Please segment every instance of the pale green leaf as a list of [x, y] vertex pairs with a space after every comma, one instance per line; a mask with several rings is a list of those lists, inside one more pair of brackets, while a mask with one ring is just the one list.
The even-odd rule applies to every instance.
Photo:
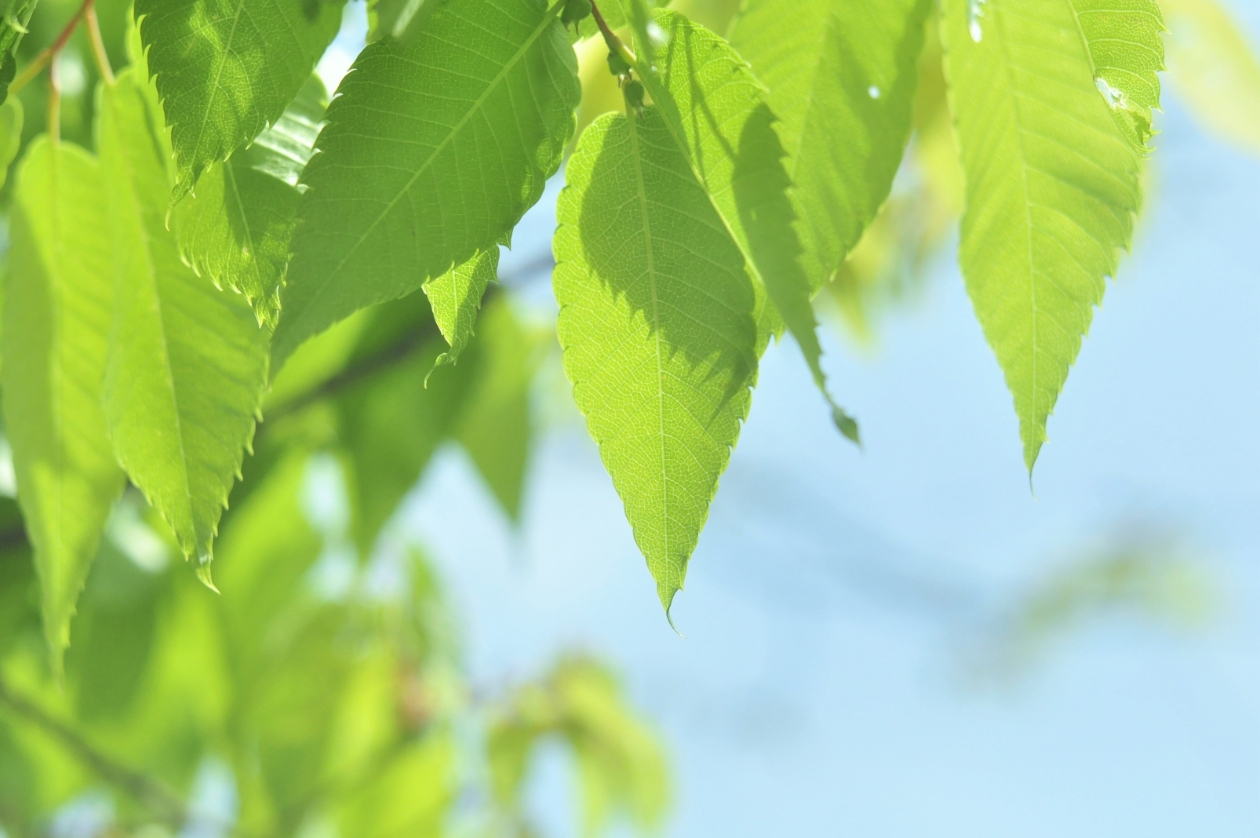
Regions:
[[450, 351], [439, 356], [437, 364], [455, 363], [471, 338], [481, 301], [490, 282], [496, 279], [500, 248], [493, 246], [476, 255], [469, 261], [454, 267], [445, 273], [424, 283], [423, 290], [429, 301], [435, 321], [450, 346]]
[[1149, 110], [1156, 102], [1159, 88], [1155, 70], [1161, 64], [1160, 16], [1153, 0], [990, 0], [984, 3], [949, 0], [942, 21], [951, 104], [966, 183], [966, 210], [961, 231], [960, 262], [977, 316], [1005, 374], [1020, 422], [1025, 461], [1030, 470], [1046, 437], [1045, 426], [1103, 293], [1106, 278], [1115, 275], [1120, 249], [1128, 247], [1140, 202], [1139, 183], [1144, 148], [1137, 143], [1149, 135]]
[[784, 146], [805, 271], [815, 291], [835, 275], [888, 196], [911, 131], [911, 118], [929, 0], [889, 0], [877, 3], [856, 3], [849, 0], [748, 0], [730, 40], [768, 90], [768, 101], [779, 121], [777, 127]]
[[9, 168], [20, 149], [21, 138], [23, 123], [23, 110], [20, 100], [14, 99], [3, 104], [0, 108], [0, 188], [6, 182]]
[[512, 519], [518, 521], [532, 432], [530, 388], [538, 363], [538, 339], [526, 331], [513, 313], [510, 303], [500, 295], [487, 305], [478, 322], [479, 336], [478, 343], [482, 356], [479, 370], [455, 429], [455, 436], [468, 453], [497, 500]]
[[225, 158], [258, 135], [269, 123], [276, 121], [309, 79], [313, 68], [341, 26], [341, 3], [320, 3], [310, 7], [296, 0], [136, 0], [135, 11], [150, 70], [160, 93], [177, 161], [177, 198], [191, 190], [206, 167]]
[[831, 398], [826, 388], [815, 316], [811, 304], [812, 287], [801, 263], [801, 249], [795, 226], [796, 216], [787, 192], [791, 182], [783, 163], [784, 151], [775, 130], [775, 117], [763, 97], [763, 89], [741, 57], [721, 38], [673, 12], [659, 12], [656, 18], [667, 43], [655, 53], [659, 72], [645, 64], [643, 42], [638, 42], [640, 55], [636, 73], [659, 108], [672, 142], [685, 156], [694, 175], [744, 259], [749, 272], [766, 292], [802, 350], [816, 383], [831, 406], [835, 422], [848, 436], [856, 437], [856, 426]]
[[113, 293], [103, 180], [99, 163], [80, 148], [43, 139], [34, 142], [18, 172], [12, 216], [12, 239], [5, 291], [2, 376], [4, 420], [12, 449], [21, 505], [39, 576], [45, 633], [57, 669], [69, 640], [69, 624], [115, 497], [124, 483], [108, 440], [100, 402]]
[[10, 5], [8, 11], [0, 21], [0, 104], [8, 99], [9, 88], [15, 77], [17, 67], [16, 52], [37, 4], [39, 0], [15, 0]]
[[428, 17], [438, 6], [437, 0], [368, 0], [369, 40], [373, 41], [383, 37], [389, 37], [404, 43], [409, 43], [414, 41]]
[[554, 289], [561, 308], [557, 325], [567, 374], [574, 387], [574, 397], [623, 503], [637, 542], [655, 579], [662, 604], [668, 609], [683, 580], [716, 489], [749, 408], [760, 346], [754, 313], [755, 293], [740, 251], [660, 110], [649, 106], [640, 119], [609, 113], [587, 128], [566, 168], [567, 185], [559, 200]]
[[310, 188], [303, 197], [282, 301], [285, 312], [274, 338], [277, 364], [304, 341], [360, 308], [404, 295], [505, 239], [521, 216], [541, 196], [545, 181], [557, 168], [574, 126], [574, 111], [580, 96], [575, 57], [553, 9], [548, 11], [543, 0], [467, 0], [438, 7], [412, 46], [386, 39], [367, 46], [341, 85], [303, 180]]
[[279, 313], [279, 289], [289, 257], [289, 246], [296, 220], [299, 193], [296, 183], [310, 157], [328, 97], [319, 79], [312, 77], [277, 122], [257, 137], [249, 147], [206, 169], [195, 194], [175, 207], [174, 222], [183, 258], [198, 272], [212, 279], [217, 286], [231, 288], [244, 295], [254, 308], [258, 321], [274, 329]]
[[1160, 0], [1169, 29], [1166, 39], [1171, 80], [1187, 106], [1206, 127], [1223, 138], [1255, 153], [1260, 153], [1260, 61], [1244, 36], [1239, 25], [1216, 0]]
[[105, 391], [106, 415], [118, 457], [131, 478], [170, 525], [187, 557], [197, 557], [202, 574], [208, 572], [213, 536], [250, 440], [267, 375], [267, 332], [259, 327], [247, 302], [233, 291], [217, 289], [181, 262], [175, 237], [164, 224], [171, 185], [170, 164], [154, 94], [130, 69], [113, 86], [103, 85], [98, 98], [99, 144], [109, 190], [118, 293], [108, 357]]

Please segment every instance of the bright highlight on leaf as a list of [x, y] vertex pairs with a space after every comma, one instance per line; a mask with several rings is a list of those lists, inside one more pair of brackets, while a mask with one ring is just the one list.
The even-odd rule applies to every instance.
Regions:
[[748, 0], [730, 40], [768, 90], [768, 100], [779, 121], [777, 127], [787, 156], [785, 160], [802, 248], [802, 265], [815, 291], [835, 275], [889, 193], [909, 136], [925, 20], [929, 7], [927, 0], [886, 0], [867, 4], [848, 0]]
[[243, 297], [199, 277], [180, 260], [176, 239], [165, 223], [171, 185], [169, 157], [153, 89], [128, 69], [113, 86], [103, 85], [98, 98], [99, 143], [109, 196], [118, 290], [104, 389], [106, 416], [119, 460], [130, 477], [171, 526], [186, 557], [195, 557], [203, 574], [208, 574], [214, 534], [252, 434], [268, 370], [267, 337]]
[[566, 373], [574, 387], [574, 397], [623, 503], [637, 542], [657, 583], [659, 597], [667, 610], [684, 581], [687, 566], [750, 404], [759, 353], [754, 291], [740, 251], [660, 110], [649, 106], [642, 116], [605, 115], [587, 128], [566, 168], [567, 185], [559, 200], [554, 289], [561, 308], [558, 329]]
[[176, 199], [191, 191], [205, 169], [250, 141], [279, 116], [310, 77], [313, 68], [341, 25], [341, 3], [322, 0], [309, 9], [299, 0], [136, 0], [135, 11], [150, 70], [155, 77], [177, 161]]
[[961, 266], [977, 316], [1004, 372], [1019, 416], [1026, 465], [1030, 471], [1046, 438], [1045, 426], [1091, 321], [1093, 307], [1102, 301], [1105, 279], [1115, 275], [1119, 250], [1129, 245], [1140, 200], [1139, 185], [1144, 140], [1150, 136], [1150, 108], [1157, 104], [1159, 85], [1155, 72], [1162, 64], [1159, 11], [1153, 0], [994, 0], [981, 4], [949, 0], [942, 21], [950, 94], [968, 196], [960, 247]]
[[312, 78], [277, 122], [256, 138], [250, 146], [206, 170], [195, 194], [175, 206], [173, 218], [183, 259], [218, 285], [242, 293], [254, 309], [259, 322], [274, 330], [279, 314], [279, 291], [287, 264], [300, 194], [297, 187], [301, 171], [309, 161], [327, 102], [327, 94], [318, 78]]
[[99, 543], [113, 501], [123, 489], [123, 479], [107, 437], [100, 399], [113, 298], [105, 192], [100, 164], [80, 148], [41, 139], [32, 144], [17, 175], [3, 315], [3, 406], [6, 431], [13, 449], [18, 495], [40, 582], [44, 630], [56, 670], [69, 643], [70, 620]]
[[580, 95], [574, 54], [557, 16], [558, 6], [548, 10], [543, 0], [465, 0], [438, 6], [413, 44], [404, 46], [387, 39], [369, 45], [359, 56], [328, 111], [328, 122], [302, 180], [311, 188], [303, 197], [283, 301], [285, 313], [274, 338], [277, 365], [305, 340], [358, 309], [405, 295], [506, 238], [522, 214], [540, 198], [546, 179], [555, 172], [574, 127], [574, 111]]

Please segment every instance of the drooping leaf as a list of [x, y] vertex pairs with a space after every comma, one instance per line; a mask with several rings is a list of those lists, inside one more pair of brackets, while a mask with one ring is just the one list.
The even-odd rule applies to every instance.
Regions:
[[175, 207], [174, 218], [182, 256], [194, 269], [213, 280], [216, 285], [240, 292], [252, 304], [259, 322], [274, 329], [279, 315], [279, 289], [288, 260], [299, 195], [297, 181], [310, 156], [328, 98], [320, 80], [313, 76], [277, 122], [257, 137], [249, 147], [205, 170], [196, 193]]
[[244, 298], [199, 277], [181, 261], [175, 236], [164, 224], [172, 184], [170, 158], [152, 89], [130, 69], [112, 85], [102, 85], [98, 99], [98, 140], [109, 189], [118, 296], [110, 342], [105, 388], [106, 417], [119, 459], [131, 478], [170, 525], [187, 557], [196, 557], [202, 574], [208, 573], [213, 538], [230, 489], [252, 436], [268, 368], [267, 337]]
[[0, 188], [4, 185], [7, 179], [9, 167], [15, 159], [20, 148], [23, 120], [23, 110], [19, 99], [7, 101], [0, 108]]
[[784, 150], [775, 130], [776, 117], [764, 100], [762, 88], [743, 59], [723, 39], [673, 12], [659, 12], [655, 20], [664, 32], [666, 44], [655, 55], [659, 73], [645, 62], [645, 44], [636, 41], [640, 53], [636, 73], [659, 108], [670, 138], [683, 155], [745, 261], [749, 273], [765, 291], [797, 341], [818, 386], [832, 408], [834, 422], [849, 437], [856, 439], [856, 426], [827, 392], [815, 317], [810, 301], [813, 288], [801, 264], [801, 249], [795, 226], [796, 216], [787, 192], [791, 183], [784, 165]]
[[642, 117], [607, 114], [588, 127], [567, 167], [567, 185], [559, 200], [554, 289], [560, 307], [558, 333], [575, 399], [623, 503], [638, 544], [657, 583], [658, 593], [667, 610], [683, 582], [687, 565], [750, 404], [760, 346], [754, 313], [755, 293], [739, 249], [661, 111], [649, 106]]
[[100, 401], [113, 296], [105, 194], [100, 163], [79, 148], [42, 139], [32, 145], [17, 176], [3, 317], [3, 407], [7, 433], [12, 446], [20, 501], [40, 580], [44, 630], [57, 669], [68, 642], [70, 621], [113, 503], [124, 483], [108, 440]]
[[1169, 30], [1166, 40], [1170, 78], [1185, 103], [1203, 124], [1223, 138], [1255, 153], [1260, 153], [1260, 60], [1244, 37], [1239, 25], [1216, 0], [1160, 0]]
[[926, 0], [889, 0], [877, 3], [855, 3], [848, 0], [748, 0], [730, 40], [768, 90], [768, 101], [778, 120], [778, 132], [783, 141], [804, 266], [812, 288], [817, 289], [833, 277], [888, 196], [910, 134], [912, 112], [925, 19], [931, 3]]
[[150, 70], [156, 81], [177, 161], [176, 198], [189, 193], [207, 166], [224, 159], [258, 135], [269, 124], [278, 119], [310, 77], [313, 68], [341, 26], [341, 2], [320, 3], [313, 16], [298, 0], [136, 0], [135, 11]]
[[439, 4], [437, 0], [368, 0], [369, 42], [386, 36], [403, 43], [414, 42], [425, 22]]
[[1160, 16], [1153, 0], [991, 0], [981, 3], [948, 0], [942, 20], [951, 103], [966, 182], [967, 205], [961, 232], [960, 261], [977, 316], [1004, 372], [1019, 417], [1026, 464], [1030, 470], [1046, 437], [1045, 426], [1109, 277], [1116, 272], [1119, 250], [1128, 246], [1140, 201], [1139, 180], [1145, 138], [1150, 136], [1149, 113], [1159, 94], [1156, 70], [1161, 64]]
[[530, 388], [538, 363], [538, 340], [527, 332], [512, 311], [510, 303], [500, 295], [487, 305], [478, 322], [479, 332], [478, 345], [482, 354], [479, 373], [473, 383], [455, 430], [455, 437], [467, 451], [490, 489], [510, 518], [518, 520], [532, 433]]
[[467, 0], [438, 6], [413, 44], [405, 46], [386, 38], [366, 47], [341, 85], [303, 180], [310, 188], [302, 198], [291, 263], [282, 300], [286, 312], [276, 332], [274, 353], [278, 364], [303, 341], [362, 307], [402, 296], [505, 239], [525, 210], [540, 198], [546, 180], [557, 168], [574, 125], [574, 111], [580, 95], [574, 55], [557, 17], [558, 6], [548, 10], [543, 0]]
[[479, 253], [467, 262], [456, 266], [442, 275], [424, 282], [423, 290], [429, 301], [435, 321], [450, 346], [450, 351], [439, 356], [437, 364], [455, 363], [472, 336], [481, 302], [489, 283], [496, 279], [500, 252], [496, 245], [487, 250]]
[[15, 77], [17, 68], [16, 51], [26, 31], [26, 27], [39, 0], [15, 0], [9, 5], [8, 12], [0, 20], [0, 103], [7, 101], [9, 88]]

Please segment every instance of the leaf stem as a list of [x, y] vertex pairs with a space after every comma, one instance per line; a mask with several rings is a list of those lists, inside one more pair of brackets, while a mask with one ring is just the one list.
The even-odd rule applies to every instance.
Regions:
[[95, 0], [83, 0], [82, 4], [67, 23], [52, 45], [41, 52], [15, 79], [9, 87], [9, 95], [15, 94], [36, 78], [43, 69], [51, 65], [55, 59], [64, 48], [80, 22], [90, 13], [95, 19], [94, 8]]
[[631, 66], [637, 65], [637, 58], [634, 53], [612, 30], [607, 23], [600, 10], [596, 0], [591, 0], [592, 15], [611, 53], [616, 54]]
[[0, 679], [0, 703], [39, 727], [105, 780], [126, 792], [136, 800], [147, 806], [167, 824], [179, 829], [187, 819], [187, 812], [183, 801], [167, 788], [156, 780], [120, 764], [91, 745], [77, 732], [51, 716], [31, 701], [14, 692]]
[[84, 14], [93, 54], [102, 78], [111, 86], [115, 84], [116, 79], [110, 63], [101, 32], [98, 17], [95, 9], [94, 0], [89, 0]]

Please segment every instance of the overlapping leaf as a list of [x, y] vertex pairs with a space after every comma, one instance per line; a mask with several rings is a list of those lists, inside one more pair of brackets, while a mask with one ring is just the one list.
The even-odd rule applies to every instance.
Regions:
[[959, 253], [964, 275], [978, 318], [1005, 374], [1019, 416], [1026, 463], [1030, 470], [1046, 437], [1046, 423], [1104, 291], [1105, 278], [1115, 274], [1119, 250], [1128, 246], [1139, 201], [1139, 178], [1151, 107], [1157, 104], [1162, 56], [1160, 13], [1153, 0], [991, 0], [984, 2], [949, 0], [942, 21], [952, 108], [966, 181], [967, 205]]
[[799, 344], [817, 384], [832, 407], [835, 422], [847, 435], [856, 438], [856, 425], [832, 400], [826, 389], [815, 317], [810, 301], [812, 289], [801, 262], [801, 246], [795, 228], [796, 216], [788, 195], [789, 179], [783, 162], [784, 152], [775, 130], [775, 117], [763, 98], [763, 89], [741, 57], [722, 39], [674, 12], [660, 12], [655, 19], [664, 32], [666, 43], [655, 55], [659, 73], [645, 61], [646, 45], [639, 41], [639, 62], [635, 71], [660, 109], [663, 123], [745, 260], [748, 271], [765, 291]]
[[136, 0], [135, 11], [150, 68], [160, 93], [177, 161], [177, 197], [190, 191], [206, 167], [225, 158], [258, 135], [270, 123], [278, 119], [309, 78], [313, 68], [340, 27], [342, 2], [322, 2], [310, 6], [296, 0]]
[[267, 372], [267, 337], [244, 298], [197, 275], [180, 260], [176, 239], [164, 224], [171, 186], [170, 161], [154, 94], [134, 70], [127, 70], [113, 86], [103, 85], [98, 101], [100, 151], [107, 178], [118, 293], [108, 359], [105, 390], [106, 416], [119, 459], [131, 478], [172, 527], [186, 556], [197, 558], [201, 571], [208, 571], [212, 541], [230, 489], [252, 435]]
[[38, 0], [12, 0], [0, 21], [0, 103], [4, 103], [7, 99], [10, 85], [15, 78], [17, 65], [16, 52]]
[[930, 4], [925, 0], [889, 0], [877, 3], [855, 3], [850, 0], [748, 0], [732, 33], [732, 44], [768, 89], [768, 100], [779, 121], [777, 129], [783, 142], [802, 251], [802, 262], [812, 288], [817, 289], [833, 277], [887, 197], [909, 136], [925, 19]]
[[21, 506], [40, 581], [44, 629], [57, 668], [68, 642], [71, 615], [97, 549], [112, 502], [122, 489], [123, 479], [107, 437], [101, 395], [113, 295], [105, 191], [99, 162], [77, 147], [44, 139], [33, 144], [20, 170], [15, 195], [3, 318], [3, 407], [7, 433], [12, 446]]
[[286, 312], [275, 334], [276, 360], [286, 358], [301, 342], [362, 307], [406, 294], [505, 239], [519, 218], [541, 195], [546, 178], [556, 170], [574, 124], [573, 112], [580, 95], [575, 57], [556, 15], [542, 0], [467, 0], [438, 6], [411, 46], [384, 39], [363, 50], [328, 111], [328, 121], [303, 179], [310, 189], [303, 197], [283, 301]]
[[754, 313], [755, 295], [741, 252], [661, 111], [651, 106], [640, 116], [604, 115], [585, 131], [567, 167], [567, 186], [559, 199], [554, 288], [560, 307], [558, 332], [575, 398], [623, 503], [637, 542], [655, 579], [662, 604], [668, 609], [683, 580], [717, 486], [750, 405], [760, 346]]
[[288, 261], [299, 196], [297, 181], [310, 157], [326, 105], [327, 94], [318, 78], [312, 78], [278, 121], [255, 139], [251, 145], [225, 161], [208, 167], [194, 195], [177, 205], [173, 214], [182, 256], [193, 268], [222, 287], [228, 287], [244, 295], [253, 307], [259, 321], [274, 329], [279, 313], [279, 289]]
[[23, 123], [24, 119], [22, 106], [20, 100], [16, 99], [5, 102], [0, 108], [0, 187], [7, 181], [9, 168], [15, 158], [20, 148]]

